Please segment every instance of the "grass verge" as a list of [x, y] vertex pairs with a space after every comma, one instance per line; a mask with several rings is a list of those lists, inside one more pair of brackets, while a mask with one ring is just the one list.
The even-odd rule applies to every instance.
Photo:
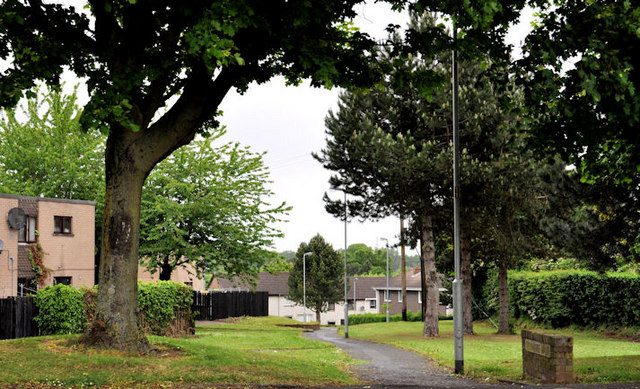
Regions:
[[177, 339], [161, 337], [148, 337], [157, 351], [148, 355], [129, 354], [120, 352], [85, 349], [76, 345], [77, 336], [59, 336], [27, 338], [15, 340], [0, 341], [0, 385], [13, 384], [20, 386], [41, 386], [87, 387], [97, 386], [120, 387], [168, 387], [196, 383], [241, 383], [318, 385], [351, 384], [358, 382], [345, 369], [352, 362], [343, 352], [331, 346], [302, 337], [300, 329], [274, 326], [278, 324], [296, 323], [290, 319], [270, 318], [247, 318], [234, 323], [198, 327], [195, 337]]
[[[640, 381], [640, 343], [616, 339], [606, 338], [594, 332], [563, 330], [543, 330], [543, 332], [574, 336], [574, 373], [578, 383], [596, 383]], [[484, 323], [474, 323], [475, 336], [464, 335], [464, 359], [466, 375], [475, 378], [522, 380], [522, 350], [520, 334], [510, 335], [495, 335], [496, 329]], [[422, 338], [422, 322], [405, 322], [365, 324], [349, 327], [349, 335], [354, 338], [392, 344], [398, 347], [415, 351], [429, 357], [437, 363], [453, 370], [453, 321], [440, 321], [440, 338]]]

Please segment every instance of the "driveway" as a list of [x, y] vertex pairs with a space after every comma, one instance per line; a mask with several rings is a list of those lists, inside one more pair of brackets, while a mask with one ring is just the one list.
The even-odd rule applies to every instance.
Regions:
[[307, 338], [330, 343], [344, 350], [353, 358], [367, 362], [368, 363], [354, 365], [355, 372], [366, 385], [354, 386], [350, 388], [390, 389], [395, 388], [424, 388], [501, 389], [539, 388], [552, 389], [640, 389], [640, 383], [623, 383], [580, 385], [541, 385], [512, 383], [514, 384], [488, 384], [465, 379], [452, 375], [446, 371], [433, 365], [429, 360], [416, 353], [400, 349], [390, 345], [345, 338], [339, 335], [336, 327], [323, 327], [319, 331], [303, 333]]

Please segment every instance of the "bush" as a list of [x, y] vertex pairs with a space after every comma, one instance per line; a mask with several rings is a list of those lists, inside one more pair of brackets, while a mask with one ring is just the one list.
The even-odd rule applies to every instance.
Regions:
[[146, 332], [157, 335], [170, 335], [172, 331], [171, 326], [172, 321], [177, 320], [184, 320], [191, 321], [190, 312], [191, 306], [193, 302], [193, 292], [192, 288], [180, 283], [168, 281], [160, 281], [156, 282], [138, 282], [138, 304], [143, 317]]
[[34, 299], [35, 304], [38, 310], [38, 315], [33, 319], [37, 322], [41, 332], [44, 335], [70, 334], [82, 332], [85, 328], [87, 324], [87, 318], [84, 305], [84, 292], [70, 286], [59, 284], [54, 286], [48, 286], [43, 289], [39, 290]]
[[593, 328], [608, 327], [624, 327], [637, 326], [640, 321], [640, 276], [634, 274], [614, 273], [602, 274], [586, 271], [556, 271], [552, 272], [510, 272], [509, 289], [511, 305], [515, 319], [527, 319], [556, 328], [574, 325]]
[[[363, 314], [349, 315], [349, 325], [354, 325], [370, 323], [385, 322], [386, 320], [386, 313], [369, 313]], [[407, 315], [407, 321], [413, 322], [417, 322], [422, 321], [421, 314], [420, 312], [414, 313], [408, 310]], [[389, 316], [389, 321], [392, 322], [402, 321], [402, 314], [395, 314]], [[450, 320], [453, 318], [450, 316], [440, 316], [439, 319], [442, 320]]]
[[[190, 309], [193, 301], [193, 289], [181, 283], [166, 281], [161, 281], [153, 283], [138, 282], [138, 303], [145, 332], [156, 335], [182, 335], [193, 326]], [[82, 332], [95, 315], [95, 301], [97, 293], [97, 285], [92, 288], [79, 290], [67, 285], [57, 285], [39, 290], [35, 297], [35, 302], [39, 312], [34, 319], [38, 324], [43, 335], [56, 334], [69, 334]]]

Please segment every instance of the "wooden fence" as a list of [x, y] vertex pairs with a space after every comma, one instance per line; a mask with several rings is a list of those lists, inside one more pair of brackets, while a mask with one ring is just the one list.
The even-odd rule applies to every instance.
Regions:
[[[268, 316], [268, 292], [222, 292], [204, 293], [194, 292], [194, 301], [191, 308], [193, 313], [197, 311], [196, 320], [217, 320], [231, 317], [248, 316]], [[13, 339], [39, 335], [37, 324], [33, 319], [37, 313], [33, 297], [8, 297], [0, 300], [0, 339]]]
[[36, 314], [36, 306], [35, 308], [33, 297], [11, 297], [0, 299], [0, 339], [12, 339], [39, 335], [38, 326], [33, 319]]
[[217, 320], [231, 317], [250, 316], [268, 316], [268, 292], [222, 292], [204, 293], [194, 292], [194, 302], [192, 306], [192, 312], [199, 312], [196, 316], [196, 320]]

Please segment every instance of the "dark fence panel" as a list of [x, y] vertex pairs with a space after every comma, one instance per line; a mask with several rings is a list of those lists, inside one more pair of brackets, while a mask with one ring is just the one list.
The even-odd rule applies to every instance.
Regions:
[[33, 319], [37, 314], [34, 302], [33, 297], [8, 297], [10, 298], [0, 299], [0, 339], [13, 339], [25, 337], [35, 336], [39, 334], [37, 324]]
[[196, 316], [196, 320], [217, 320], [231, 317], [250, 316], [268, 316], [268, 292], [222, 292], [204, 293], [194, 292], [194, 302], [192, 306], [192, 312], [199, 312]]

